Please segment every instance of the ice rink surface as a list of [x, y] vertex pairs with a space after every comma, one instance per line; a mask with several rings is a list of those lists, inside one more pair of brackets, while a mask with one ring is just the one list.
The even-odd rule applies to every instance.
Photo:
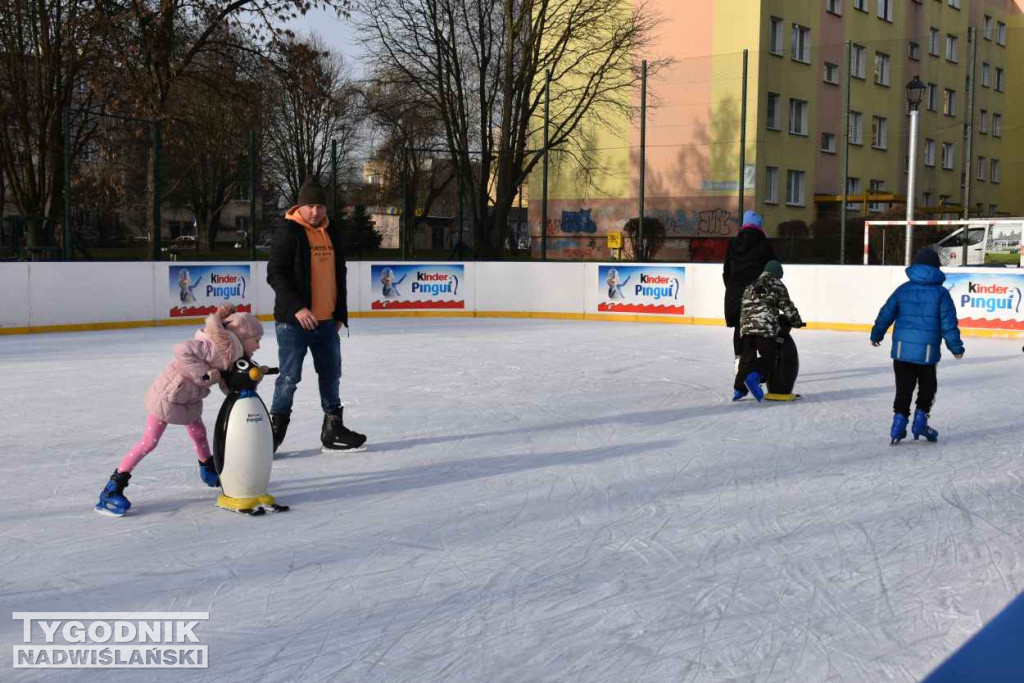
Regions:
[[[142, 396], [188, 327], [0, 338], [3, 495], [0, 506], [0, 661], [3, 680], [140, 680], [140, 671], [35, 671], [10, 669], [12, 645], [21, 641], [21, 623], [9, 620], [13, 611], [209, 611], [212, 619], [195, 630], [210, 652], [208, 671], [145, 671], [146, 680], [424, 682], [919, 681], [1020, 592], [1024, 580], [1024, 503], [1020, 387], [1024, 359], [1019, 341], [966, 339], [967, 357], [959, 362], [944, 354], [933, 421], [941, 442], [887, 445], [894, 385], [888, 347], [873, 349], [864, 334], [798, 331], [803, 401], [793, 404], [731, 403], [731, 332], [723, 328], [579, 322], [488, 320], [356, 320], [344, 347], [346, 423], [370, 436], [370, 451], [349, 455], [319, 454], [320, 409], [310, 359], [287, 441], [275, 465], [271, 491], [293, 511], [251, 520], [216, 508], [214, 491], [203, 486], [184, 428], [171, 427], [157, 450], [141, 463], [126, 492], [135, 507], [121, 520], [93, 513], [98, 491], [145, 424]], [[276, 365], [275, 337], [269, 324], [259, 361]], [[211, 429], [221, 397], [214, 394], [203, 412]]]

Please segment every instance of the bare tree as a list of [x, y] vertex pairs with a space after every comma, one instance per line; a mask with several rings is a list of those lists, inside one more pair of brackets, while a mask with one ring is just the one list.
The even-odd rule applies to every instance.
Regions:
[[276, 185], [290, 201], [296, 199], [301, 185], [307, 177], [325, 178], [330, 175], [332, 141], [337, 143], [339, 158], [339, 176], [352, 174], [354, 159], [353, 152], [361, 124], [359, 93], [351, 81], [342, 57], [328, 50], [321, 39], [314, 37], [306, 40], [290, 40], [280, 43], [272, 56], [268, 75], [266, 127], [263, 145], [268, 180]]
[[543, 156], [538, 144], [546, 73], [551, 73], [551, 121], [549, 145], [584, 164], [590, 153], [590, 134], [596, 126], [611, 127], [633, 112], [633, 91], [640, 75], [633, 57], [646, 48], [657, 22], [645, 1], [635, 5], [605, 0], [363, 0], [365, 46], [400, 88], [417, 95], [424, 105], [434, 110], [443, 122], [447, 147], [473, 199], [470, 206], [476, 230], [478, 253], [499, 257], [509, 232], [508, 219], [517, 191]]

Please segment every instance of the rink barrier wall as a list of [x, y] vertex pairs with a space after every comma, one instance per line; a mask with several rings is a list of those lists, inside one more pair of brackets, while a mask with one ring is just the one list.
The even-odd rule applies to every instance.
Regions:
[[[386, 262], [349, 262], [347, 282], [351, 318], [491, 318], [661, 323], [721, 326], [724, 291], [720, 264], [653, 264], [651, 268], [685, 268], [685, 278], [679, 294], [684, 314], [674, 315], [600, 312], [598, 308], [604, 297], [598, 277], [602, 263], [527, 263], [467, 262], [460, 264], [464, 280], [459, 290], [464, 309], [426, 310], [372, 310], [380, 288], [371, 278], [371, 268]], [[202, 319], [169, 317], [168, 266], [203, 265], [178, 262], [102, 263], [0, 263], [0, 288], [5, 298], [0, 310], [0, 335], [101, 330], [196, 324]], [[906, 279], [903, 267], [786, 265], [785, 282], [810, 329], [867, 332], [887, 296]], [[237, 262], [250, 267], [250, 304], [262, 320], [272, 321], [274, 293], [266, 281], [266, 262]], [[1024, 338], [1024, 329], [962, 329], [964, 336]], [[1000, 269], [950, 269], [949, 273], [1005, 274]], [[451, 263], [411, 262], [404, 265], [451, 267]], [[638, 264], [604, 264], [624, 268]]]

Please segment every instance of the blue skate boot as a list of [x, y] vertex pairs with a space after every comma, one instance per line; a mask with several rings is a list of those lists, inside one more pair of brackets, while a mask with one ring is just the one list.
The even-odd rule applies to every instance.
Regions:
[[894, 445], [907, 437], [908, 416], [897, 413], [894, 416], [890, 434], [891, 436], [891, 444]]
[[760, 373], [756, 371], [752, 371], [745, 379], [744, 384], [750, 392], [759, 403], [763, 401], [764, 397], [764, 392], [760, 385], [762, 380]]
[[205, 461], [206, 462], [199, 460], [199, 473], [202, 480], [207, 486], [212, 488], [220, 485], [218, 473], [217, 474], [212, 456]]
[[920, 436], [924, 436], [929, 442], [937, 442], [939, 436], [937, 431], [928, 426], [928, 414], [922, 410], [916, 410], [912, 426], [912, 432], [916, 441]]
[[739, 401], [746, 397], [749, 393], [747, 389], [741, 390], [743, 391], [734, 389], [734, 393], [732, 401]]
[[100, 494], [95, 510], [99, 513], [121, 517], [131, 508], [131, 503], [123, 494], [124, 489], [128, 484], [131, 477], [131, 473], [120, 473], [116, 469]]

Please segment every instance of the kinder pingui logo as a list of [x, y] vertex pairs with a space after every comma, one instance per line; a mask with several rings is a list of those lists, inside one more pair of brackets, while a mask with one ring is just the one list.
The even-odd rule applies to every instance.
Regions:
[[210, 282], [206, 287], [205, 293], [207, 298], [216, 298], [228, 300], [233, 297], [244, 298], [246, 285], [245, 278], [238, 275], [228, 274], [210, 273]]
[[682, 291], [685, 280], [685, 267], [617, 266], [600, 266], [598, 273], [598, 283], [601, 293], [598, 305], [598, 311], [608, 313], [631, 313], [673, 315], [685, 315]]
[[1024, 328], [1024, 315], [1021, 310], [1024, 297], [1024, 275], [992, 275], [976, 273], [952, 273], [947, 275], [946, 283], [956, 307], [960, 326], [967, 328], [1010, 329], [1019, 330]]
[[249, 265], [207, 265], [194, 264], [169, 266], [169, 291], [171, 302], [169, 317], [188, 317], [203, 316], [216, 311], [218, 306], [224, 303], [233, 303], [239, 311], [251, 312], [251, 303], [247, 297], [249, 274]]
[[460, 290], [464, 287], [465, 270], [463, 265], [413, 265], [392, 264], [388, 265], [372, 265], [371, 270], [371, 287], [376, 293], [371, 303], [371, 310], [427, 310], [464, 309], [466, 305], [465, 299]]

